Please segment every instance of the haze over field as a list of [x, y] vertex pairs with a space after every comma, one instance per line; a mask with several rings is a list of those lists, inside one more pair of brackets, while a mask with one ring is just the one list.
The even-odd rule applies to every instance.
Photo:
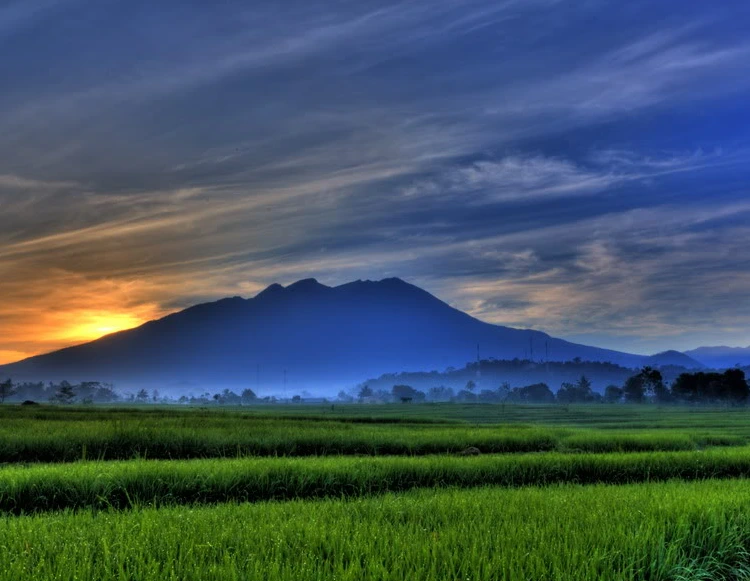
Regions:
[[545, 332], [572, 341], [641, 355], [713, 345], [748, 346], [750, 275], [745, 251], [750, 245], [748, 116], [750, 4], [744, 1], [706, 2], [562, 2], [558, 0], [294, 2], [277, 4], [66, 0], [13, 0], [0, 6], [0, 171], [0, 364], [77, 344], [201, 303], [235, 295], [252, 296], [272, 283], [315, 277], [333, 286], [357, 279], [404, 278], [482, 321]]

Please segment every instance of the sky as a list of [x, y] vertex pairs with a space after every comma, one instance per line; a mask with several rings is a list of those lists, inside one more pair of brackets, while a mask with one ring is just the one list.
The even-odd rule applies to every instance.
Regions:
[[269, 284], [313, 277], [326, 284], [398, 276], [485, 321], [540, 330], [578, 342], [639, 353], [721, 344], [750, 345], [750, 87], [750, 4], [744, 0], [705, 1], [473, 0], [217, 2], [113, 0], [0, 0], [0, 362], [9, 362], [127, 328], [196, 303], [236, 295], [250, 297]]

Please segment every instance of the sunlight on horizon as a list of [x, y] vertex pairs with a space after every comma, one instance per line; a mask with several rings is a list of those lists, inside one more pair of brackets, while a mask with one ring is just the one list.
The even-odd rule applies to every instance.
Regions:
[[68, 313], [61, 314], [45, 322], [50, 326], [48, 332], [36, 334], [34, 342], [38, 344], [38, 349], [25, 351], [19, 350], [0, 350], [0, 365], [13, 363], [27, 358], [98, 339], [107, 335], [137, 327], [150, 320], [150, 313], [144, 313], [140, 315], [131, 313], [100, 310], [79, 310]]
[[87, 341], [94, 340], [109, 334], [133, 328], [142, 324], [146, 321], [131, 313], [99, 311], [90, 311], [74, 314], [70, 326], [66, 326], [55, 333], [55, 339], [64, 340], [80, 340]]

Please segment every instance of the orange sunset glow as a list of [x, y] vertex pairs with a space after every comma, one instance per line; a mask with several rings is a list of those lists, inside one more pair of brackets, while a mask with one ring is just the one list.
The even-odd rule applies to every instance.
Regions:
[[147, 321], [148, 317], [136, 312], [130, 313], [96, 309], [85, 309], [53, 314], [45, 316], [39, 328], [27, 327], [23, 332], [19, 331], [18, 335], [30, 335], [31, 340], [27, 350], [13, 349], [0, 349], [0, 364], [14, 362], [41, 353], [93, 340], [112, 333], [136, 327]]
[[6, 301], [0, 304], [0, 315], [5, 321], [3, 332], [0, 336], [0, 364], [13, 362], [35, 355], [94, 340], [108, 334], [136, 327], [149, 320], [168, 314], [149, 293], [153, 292], [155, 286], [139, 281], [93, 280], [56, 271], [46, 271], [44, 281], [40, 276], [36, 283], [27, 288], [7, 283]]
[[61, 340], [72, 341], [89, 341], [111, 333], [136, 327], [144, 322], [140, 317], [131, 313], [98, 311], [94, 310], [76, 313], [70, 326], [61, 328], [54, 331], [54, 337]]

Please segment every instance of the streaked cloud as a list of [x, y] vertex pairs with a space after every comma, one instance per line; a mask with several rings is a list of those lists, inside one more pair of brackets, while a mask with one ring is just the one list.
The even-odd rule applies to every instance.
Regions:
[[747, 265], [737, 259], [746, 243], [748, 77], [745, 73], [750, 45], [741, 24], [750, 14], [745, 3], [729, 1], [722, 14], [699, 4], [586, 2], [573, 4], [550, 0], [311, 3], [208, 5], [190, 2], [34, 1], [0, 7], [0, 44], [13, 58], [0, 62], [0, 77], [9, 80], [0, 102], [0, 359], [62, 347], [110, 325], [127, 326], [197, 302], [232, 294], [251, 295], [271, 282], [314, 276], [333, 284], [356, 278], [405, 277], [487, 320], [540, 329], [608, 346], [648, 351], [711, 342], [750, 343], [740, 299], [750, 290]]

